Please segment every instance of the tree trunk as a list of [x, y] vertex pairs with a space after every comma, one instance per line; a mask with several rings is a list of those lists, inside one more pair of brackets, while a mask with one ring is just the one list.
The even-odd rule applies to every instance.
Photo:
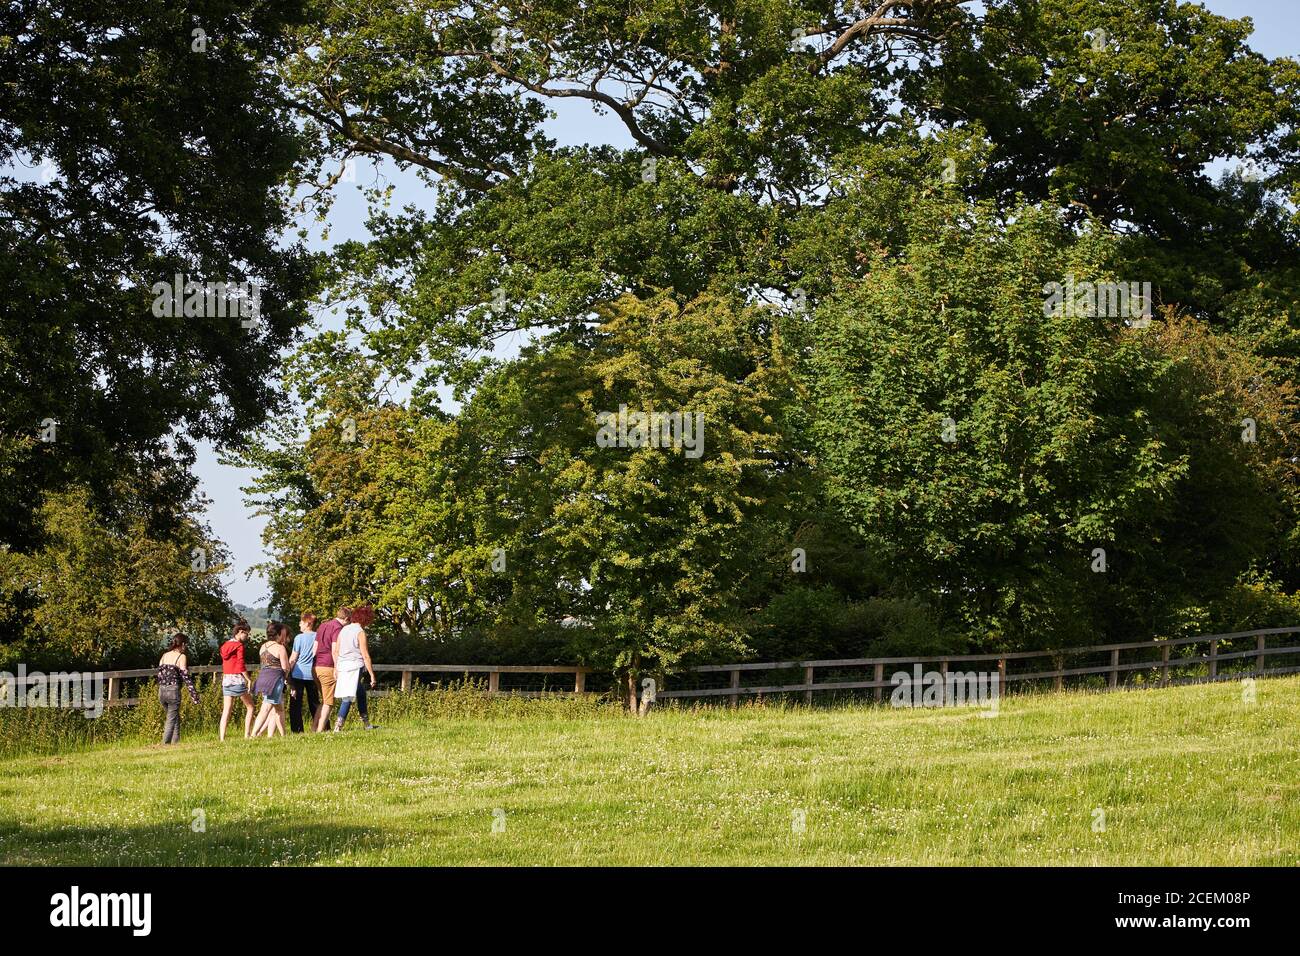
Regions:
[[639, 654], [633, 652], [627, 671], [627, 709], [634, 716], [638, 714], [638, 685], [640, 674], [640, 661]]
[[638, 701], [636, 681], [636, 673], [630, 669], [627, 674], [627, 707], [629, 712], [635, 715], [638, 709]]

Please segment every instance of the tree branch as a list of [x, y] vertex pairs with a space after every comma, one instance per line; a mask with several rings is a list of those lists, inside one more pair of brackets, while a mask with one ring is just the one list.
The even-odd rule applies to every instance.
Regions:
[[[345, 105], [337, 101], [329, 103], [334, 116], [305, 102], [278, 94], [277, 99], [285, 106], [317, 120], [346, 140], [356, 145], [360, 152], [372, 154], [386, 154], [396, 159], [428, 169], [447, 179], [480, 191], [488, 191], [494, 184], [489, 178], [430, 156], [416, 152], [402, 145], [358, 129], [353, 118], [347, 114]], [[328, 101], [331, 97], [321, 94]]]
[[668, 157], [675, 155], [667, 145], [641, 130], [631, 107], [595, 87], [555, 88], [527, 80], [511, 72], [490, 56], [483, 54], [482, 58], [497, 75], [539, 95], [558, 98], [577, 97], [600, 103], [613, 111], [620, 118], [635, 140], [643, 146], [658, 155]]
[[[874, 33], [887, 33], [907, 37], [921, 41], [931, 41], [936, 39], [922, 27], [926, 20], [940, 9], [956, 7], [967, 0], [884, 0], [869, 14], [843, 29], [829, 47], [820, 54], [810, 68], [810, 73], [818, 73], [843, 52], [849, 45]], [[808, 36], [832, 32], [839, 27], [829, 27], [824, 29], [808, 31]], [[910, 15], [905, 17], [896, 15], [897, 10], [906, 10]]]

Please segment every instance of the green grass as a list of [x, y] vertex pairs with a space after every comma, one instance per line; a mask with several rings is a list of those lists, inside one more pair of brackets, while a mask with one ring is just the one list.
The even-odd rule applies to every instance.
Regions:
[[[423, 709], [389, 700], [381, 730], [284, 739], [218, 742], [191, 732], [179, 748], [119, 743], [58, 755], [22, 756], [0, 764], [0, 864], [276, 865], [329, 864], [1054, 864], [1295, 865], [1300, 862], [1300, 678], [1259, 681], [1256, 703], [1246, 704], [1236, 683], [1114, 694], [1066, 694], [1006, 699], [994, 719], [963, 710], [813, 709], [750, 706], [732, 710], [662, 710], [638, 721], [607, 707], [551, 701], [514, 701], [472, 710], [441, 704]], [[491, 833], [495, 808], [505, 810], [505, 833]], [[206, 813], [206, 833], [190, 829], [197, 809]], [[1096, 807], [1105, 811], [1105, 832], [1093, 832]], [[804, 833], [791, 825], [798, 809], [805, 813]]]

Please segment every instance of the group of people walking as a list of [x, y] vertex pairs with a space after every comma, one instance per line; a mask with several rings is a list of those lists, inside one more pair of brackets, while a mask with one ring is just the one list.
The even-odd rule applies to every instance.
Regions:
[[[251, 629], [245, 620], [236, 624], [231, 638], [221, 645], [223, 704], [218, 736], [223, 742], [235, 700], [242, 700], [245, 710], [244, 737], [284, 735], [284, 694], [288, 690], [290, 730], [301, 734], [308, 725], [314, 733], [329, 730], [329, 715], [337, 700], [340, 707], [332, 729], [341, 730], [354, 704], [366, 729], [375, 728], [369, 719], [364, 669], [372, 689], [377, 685], [364, 628], [351, 620], [352, 609], [341, 606], [334, 617], [317, 627], [318, 618], [308, 611], [301, 616], [299, 633], [291, 642], [289, 627], [273, 620], [266, 625], [267, 640], [258, 648], [259, 668], [255, 683], [250, 679], [245, 654]], [[160, 659], [157, 675], [160, 699], [165, 713], [163, 744], [179, 742], [180, 687], [183, 683], [195, 704], [199, 700], [187, 663], [188, 637], [177, 633]], [[262, 697], [260, 710], [254, 715], [255, 695]], [[307, 703], [307, 723], [303, 719], [303, 703]]]

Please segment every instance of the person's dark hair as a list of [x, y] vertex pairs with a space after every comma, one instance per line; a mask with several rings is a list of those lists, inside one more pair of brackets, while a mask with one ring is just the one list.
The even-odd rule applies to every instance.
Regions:
[[186, 650], [188, 643], [188, 636], [178, 631], [170, 640], [167, 651]]
[[247, 621], [247, 620], [241, 618], [236, 623], [234, 627], [232, 636], [237, 638], [240, 633], [251, 634], [251, 629]]
[[336, 613], [336, 616], [339, 620], [350, 623], [353, 611], [352, 608], [345, 606], [341, 606]]
[[308, 626], [309, 630], [314, 630], [317, 628], [318, 620], [317, 616], [313, 613], [308, 611], [307, 612], [303, 612], [300, 618], [300, 623]]
[[267, 639], [273, 641], [284, 644], [283, 636], [287, 634], [288, 628], [283, 624], [277, 621], [272, 621], [267, 622], [266, 629]]

